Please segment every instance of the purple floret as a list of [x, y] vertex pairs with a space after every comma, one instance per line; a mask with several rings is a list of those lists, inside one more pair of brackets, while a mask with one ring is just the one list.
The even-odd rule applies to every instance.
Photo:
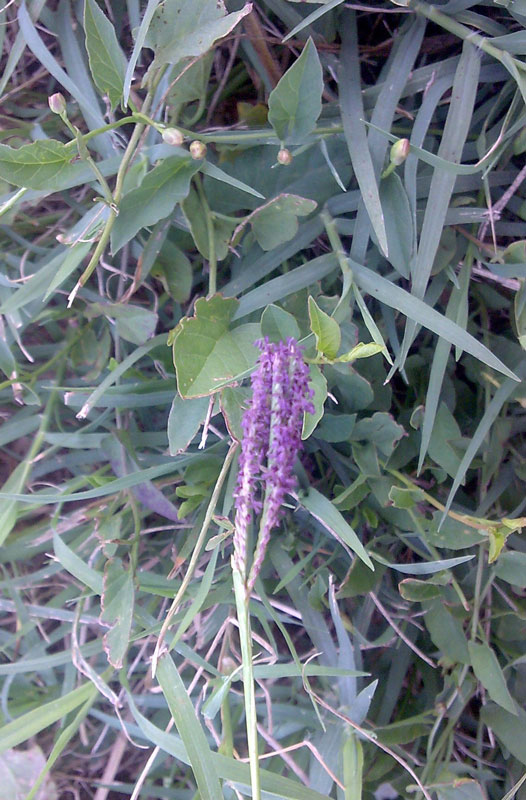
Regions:
[[271, 531], [279, 522], [285, 495], [295, 488], [294, 462], [302, 445], [301, 434], [304, 412], [313, 412], [312, 398], [313, 392], [309, 387], [309, 370], [302, 357], [302, 350], [292, 337], [287, 342], [271, 343], [267, 338], [256, 343], [261, 352], [256, 369], [252, 376], [252, 398], [242, 420], [243, 436], [237, 484], [234, 492], [236, 509], [233, 563], [243, 576], [246, 572], [246, 547], [247, 533], [253, 512], [262, 512], [259, 534], [247, 586], [248, 592], [252, 589], [262, 564]]

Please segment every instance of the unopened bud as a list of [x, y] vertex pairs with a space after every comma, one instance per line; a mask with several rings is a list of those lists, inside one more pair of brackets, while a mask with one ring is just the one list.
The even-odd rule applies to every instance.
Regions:
[[184, 141], [184, 137], [181, 131], [176, 128], [170, 127], [163, 130], [162, 134], [162, 138], [165, 143], [172, 146], [181, 146]]
[[207, 148], [206, 144], [195, 139], [189, 146], [189, 150], [192, 158], [196, 160], [204, 158], [206, 156]]
[[66, 111], [66, 102], [64, 96], [59, 92], [50, 96], [48, 99], [49, 108], [53, 113], [61, 115]]
[[292, 163], [293, 157], [290, 151], [285, 148], [281, 148], [278, 153], [277, 158], [278, 163], [284, 165], [288, 165]]
[[410, 150], [410, 143], [407, 138], [403, 138], [396, 141], [392, 146], [390, 152], [390, 162], [396, 166], [401, 165], [408, 157]]

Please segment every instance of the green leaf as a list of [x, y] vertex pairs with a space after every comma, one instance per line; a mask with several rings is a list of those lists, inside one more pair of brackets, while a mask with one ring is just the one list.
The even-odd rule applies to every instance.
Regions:
[[199, 199], [197, 192], [192, 188], [182, 204], [183, 213], [187, 221], [196, 246], [205, 259], [209, 260], [211, 256], [210, 251], [209, 229], [208, 225], [212, 225], [216, 261], [222, 261], [228, 255], [230, 242], [235, 222], [220, 219], [211, 215], [207, 224], [207, 216], [210, 212], [204, 209]]
[[63, 541], [56, 531], [53, 531], [53, 541], [55, 557], [64, 568], [68, 572], [72, 575], [84, 585], [88, 587], [96, 594], [102, 595], [103, 590], [103, 578], [101, 574], [94, 569], [90, 567], [69, 547]]
[[398, 588], [402, 598], [411, 602], [423, 602], [432, 600], [441, 596], [442, 592], [441, 588], [432, 582], [410, 578], [400, 581]]
[[522, 589], [526, 587], [526, 554], [519, 551], [507, 551], [501, 555], [495, 565], [494, 569], [496, 577], [512, 585]]
[[395, 422], [394, 418], [389, 414], [385, 412], [376, 412], [370, 417], [358, 421], [354, 427], [351, 438], [354, 441], [367, 441], [373, 443], [385, 456], [389, 457], [392, 453], [398, 443], [406, 434], [403, 426]]
[[286, 342], [288, 338], [300, 339], [300, 330], [297, 322], [293, 315], [287, 312], [278, 306], [271, 304], [263, 312], [261, 319], [261, 333], [263, 337], [268, 337], [269, 341], [276, 343], [282, 341]]
[[312, 213], [317, 206], [315, 201], [292, 194], [286, 194], [282, 193], [254, 211], [239, 224], [233, 234], [233, 241], [237, 238], [245, 226], [250, 223], [256, 240], [263, 250], [269, 251], [294, 238], [299, 229], [298, 218]]
[[175, 394], [169, 414], [167, 429], [170, 455], [175, 456], [185, 452], [197, 433], [206, 416], [210, 400], [205, 397], [186, 400]]
[[269, 97], [269, 109], [268, 120], [283, 143], [290, 141], [296, 143], [303, 141], [312, 131], [321, 112], [323, 84], [322, 69], [315, 45], [310, 37], [300, 56], [282, 77]]
[[109, 98], [112, 110], [116, 107], [122, 97], [124, 80], [126, 69], [126, 60], [119, 44], [113, 25], [94, 0], [85, 0], [84, 13], [84, 26], [86, 38], [86, 47], [91, 71], [95, 85], [101, 93]]
[[313, 297], [309, 295], [308, 302], [308, 309], [311, 329], [315, 336], [317, 351], [331, 360], [336, 357], [341, 343], [341, 334], [340, 327], [337, 321], [320, 309]]
[[183, 682], [176, 668], [170, 655], [166, 654], [159, 659], [157, 670], [157, 677], [173, 718], [175, 725], [185, 747], [196, 781], [200, 798], [204, 800], [223, 800], [223, 794], [212, 756], [206, 737], [200, 724]]
[[186, 197], [190, 189], [191, 178], [199, 170], [199, 163], [189, 157], [173, 156], [166, 159], [147, 174], [139, 187], [127, 193], [120, 203], [119, 212], [111, 233], [111, 245], [113, 254], [136, 235], [141, 228], [151, 225], [168, 216], [173, 210], [176, 204]]
[[311, 487], [307, 493], [300, 496], [299, 500], [302, 506], [316, 519], [339, 541], [346, 545], [374, 572], [374, 566], [367, 552], [355, 532], [330, 500], [315, 489]]
[[173, 344], [173, 357], [177, 375], [177, 384], [180, 395], [184, 398], [209, 395], [222, 388], [224, 384], [253, 367], [258, 357], [258, 351], [253, 345], [254, 341], [259, 338], [260, 328], [258, 324], [247, 324], [229, 331], [230, 322], [238, 304], [237, 299], [225, 299], [218, 295], [209, 299], [201, 298], [196, 302], [193, 318], [185, 318], [179, 323], [180, 329]]
[[13, 185], [38, 190], [44, 189], [50, 192], [59, 191], [71, 182], [74, 184], [77, 177], [84, 174], [86, 166], [82, 163], [72, 163], [76, 156], [76, 152], [61, 142], [51, 139], [43, 139], [20, 147], [16, 149], [0, 143], [0, 177]]
[[363, 765], [364, 761], [362, 744], [354, 733], [351, 731], [342, 748], [343, 770], [344, 784], [345, 788], [344, 795], [345, 800], [361, 800], [362, 796], [363, 778]]
[[114, 667], [120, 669], [128, 647], [133, 617], [134, 595], [133, 575], [130, 568], [125, 568], [120, 558], [112, 558], [106, 563], [103, 581], [103, 591], [101, 597], [102, 612], [100, 616], [100, 622], [110, 626], [110, 630], [106, 632], [103, 638], [104, 649], [107, 655], [109, 663]]
[[123, 339], [138, 345], [142, 345], [154, 335], [158, 320], [157, 314], [149, 309], [134, 305], [122, 303], [91, 303], [85, 312], [88, 319], [99, 315], [103, 315], [115, 319], [117, 332]]
[[4, 724], [0, 732], [0, 753], [1, 753], [26, 741], [54, 723], [66, 717], [66, 715], [80, 706], [97, 693], [97, 689], [91, 682], [87, 682], [78, 688], [22, 715], [8, 724]]
[[157, 68], [167, 63], [175, 64], [184, 58], [201, 56], [211, 48], [214, 42], [230, 33], [240, 20], [252, 10], [251, 4], [247, 3], [241, 10], [225, 15], [224, 5], [212, 0], [193, 0], [192, 4], [184, 0], [166, 0], [156, 9], [144, 44], [155, 51], [155, 67]]
[[526, 712], [521, 708], [517, 709], [517, 713], [513, 714], [494, 704], [489, 703], [482, 707], [480, 713], [482, 721], [488, 726], [512, 755], [524, 765], [526, 765], [526, 738], [520, 732], [526, 730]]
[[505, 678], [497, 658], [491, 647], [484, 643], [480, 644], [470, 641], [468, 644], [468, 648], [472, 666], [476, 677], [488, 692], [491, 699], [507, 711], [515, 715], [517, 714], [517, 707], [507, 687]]
[[407, 193], [400, 178], [395, 172], [380, 181], [379, 194], [384, 216], [388, 250], [390, 263], [404, 278], [408, 279], [410, 275], [410, 267], [413, 254], [413, 246], [414, 238], [413, 221]]
[[467, 639], [460, 623], [445, 607], [441, 601], [434, 601], [427, 610], [424, 619], [432, 640], [441, 653], [441, 657], [447, 659], [453, 664], [457, 663], [470, 664], [470, 659], [467, 644]]
[[245, 410], [246, 410], [251, 391], [243, 387], [226, 387], [221, 391], [220, 400], [220, 407], [230, 436], [235, 440], [240, 442], [243, 437], [243, 432], [241, 422]]
[[302, 435], [303, 440], [307, 439], [312, 433], [323, 416], [324, 412], [324, 406], [327, 396], [327, 381], [321, 370], [317, 365], [311, 364], [309, 370], [309, 385], [314, 391], [314, 395], [311, 401], [314, 406], [314, 413], [306, 413], [304, 416]]

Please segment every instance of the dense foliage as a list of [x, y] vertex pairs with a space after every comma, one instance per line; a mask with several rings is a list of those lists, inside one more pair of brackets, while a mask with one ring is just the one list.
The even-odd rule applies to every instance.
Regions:
[[[0, 537], [1, 585], [0, 796], [8, 798], [229, 798], [251, 795], [296, 800], [410, 797], [449, 800], [520, 797], [526, 762], [526, 547], [521, 537], [524, 513], [526, 372], [526, 166], [526, 5], [523, 0], [398, 0], [374, 5], [263, 0], [243, 6], [239, 0], [106, 0], [12, 0], [1, 9], [0, 252]], [[257, 465], [258, 433], [247, 461], [274, 505], [254, 586], [241, 583], [251, 564], [264, 497], [237, 485], [240, 444], [250, 430], [250, 378], [265, 336], [272, 354], [292, 339], [294, 381], [308, 368], [313, 403], [302, 388], [303, 446], [295, 464], [278, 454], [299, 443], [282, 412], [283, 441], [271, 440], [266, 467]], [[232, 572], [236, 496], [249, 498], [244, 562]], [[264, 392], [275, 392], [276, 376], [262, 380], [255, 408], [265, 408]]]

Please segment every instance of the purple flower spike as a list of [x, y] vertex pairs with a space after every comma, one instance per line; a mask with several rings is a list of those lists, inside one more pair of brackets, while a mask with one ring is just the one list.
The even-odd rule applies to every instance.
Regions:
[[245, 578], [247, 555], [247, 532], [253, 513], [262, 510], [260, 528], [252, 565], [247, 583], [247, 592], [251, 591], [261, 568], [271, 531], [279, 522], [285, 495], [295, 488], [294, 461], [302, 445], [301, 434], [304, 412], [313, 412], [312, 398], [313, 392], [309, 387], [309, 370], [302, 357], [302, 350], [292, 337], [287, 342], [271, 343], [266, 339], [256, 343], [261, 352], [256, 369], [252, 376], [252, 398], [242, 420], [244, 436], [242, 444], [237, 485], [234, 493], [236, 509], [233, 564]]

